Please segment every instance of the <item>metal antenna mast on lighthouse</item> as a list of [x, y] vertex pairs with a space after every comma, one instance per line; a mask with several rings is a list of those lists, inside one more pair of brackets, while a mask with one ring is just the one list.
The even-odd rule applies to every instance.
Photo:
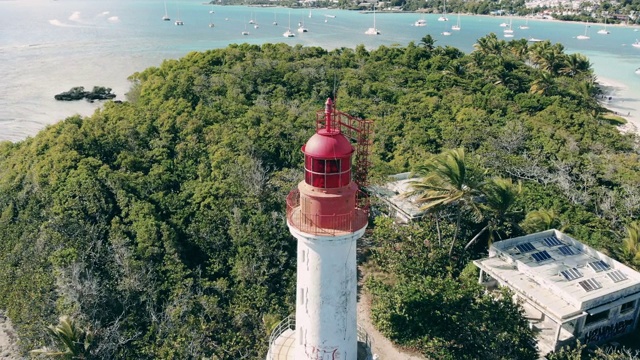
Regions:
[[[356, 246], [357, 240], [364, 235], [368, 222], [369, 209], [366, 195], [358, 188], [366, 185], [373, 125], [371, 121], [360, 119], [335, 110], [332, 100], [328, 99], [323, 110], [316, 112], [316, 132], [301, 149], [304, 155], [304, 178], [287, 198], [287, 224], [291, 233], [297, 240], [297, 272], [295, 317], [290, 316], [278, 325], [271, 335], [267, 360], [365, 360], [371, 351], [365, 351], [361, 359], [358, 354], [358, 342], [364, 343], [365, 349], [368, 345], [366, 333], [357, 330], [357, 285]], [[352, 158], [355, 153], [356, 160], [352, 175]], [[351, 143], [350, 139], [355, 140], [355, 148]]]

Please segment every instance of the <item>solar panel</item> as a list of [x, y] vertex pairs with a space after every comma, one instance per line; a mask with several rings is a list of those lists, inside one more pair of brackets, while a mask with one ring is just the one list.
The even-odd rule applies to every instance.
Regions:
[[520, 244], [515, 247], [522, 253], [530, 252], [531, 251], [535, 250], [535, 248], [531, 243], [527, 242], [527, 243]]
[[589, 264], [596, 272], [600, 272], [606, 270], [607, 270], [611, 267], [608, 264], [601, 260], [597, 260], [599, 261], [590, 262]]
[[566, 280], [570, 281], [574, 280], [583, 276], [578, 270], [578, 269], [574, 267], [575, 268], [570, 268], [560, 272], [560, 273]]
[[573, 250], [570, 246], [565, 245], [558, 248], [559, 252], [566, 256], [570, 255], [574, 255], [575, 254]]
[[615, 284], [628, 278], [626, 274], [623, 273], [619, 270], [615, 270], [606, 274], [614, 281]]
[[538, 252], [531, 255], [536, 261], [536, 262], [540, 262], [549, 259], [551, 259], [551, 257], [547, 251], [545, 250]]
[[592, 278], [591, 278], [579, 282], [579, 284], [584, 290], [588, 292], [602, 288], [602, 285]]
[[559, 245], [560, 245], [564, 244], [554, 236], [550, 237], [543, 239], [543, 242], [546, 246], [551, 247]]

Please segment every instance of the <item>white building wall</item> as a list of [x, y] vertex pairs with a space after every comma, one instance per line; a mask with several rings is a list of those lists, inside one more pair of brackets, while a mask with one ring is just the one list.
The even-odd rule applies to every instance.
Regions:
[[363, 235], [366, 227], [353, 233], [336, 236], [319, 236], [303, 233], [290, 226], [291, 234], [298, 239], [297, 255], [296, 320], [296, 335], [295, 360], [357, 360], [357, 286], [356, 247], [357, 239]]

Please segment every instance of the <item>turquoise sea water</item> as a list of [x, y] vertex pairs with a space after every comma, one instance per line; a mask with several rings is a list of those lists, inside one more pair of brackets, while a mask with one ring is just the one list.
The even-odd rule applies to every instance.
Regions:
[[[427, 27], [416, 27], [412, 24], [423, 16], [412, 13], [376, 13], [375, 20], [381, 35], [373, 36], [363, 34], [374, 23], [374, 15], [342, 10], [314, 9], [299, 9], [228, 6], [209, 6], [197, 1], [167, 1], [167, 9], [172, 21], [161, 21], [164, 11], [164, 1], [138, 0], [18, 0], [14, 1], [0, 0], [0, 140], [16, 141], [33, 135], [47, 125], [74, 114], [90, 115], [98, 105], [85, 102], [56, 102], [52, 96], [75, 86], [90, 88], [95, 85], [111, 87], [121, 100], [129, 87], [127, 76], [146, 67], [159, 65], [163, 59], [181, 57], [189, 52], [225, 47], [229, 44], [245, 42], [256, 44], [279, 42], [332, 49], [363, 44], [368, 48], [396, 44], [405, 45], [412, 41], [418, 42], [423, 35], [430, 34], [437, 40], [436, 45], [451, 45], [469, 53], [478, 38], [492, 32], [502, 36], [504, 17], [461, 16], [461, 31], [452, 31], [452, 36], [442, 36], [442, 32], [455, 24], [456, 16], [450, 13], [448, 22], [437, 22], [438, 14], [426, 15]], [[609, 26], [610, 35], [596, 34], [602, 25], [592, 25], [589, 29], [590, 40], [577, 40], [576, 36], [584, 33], [585, 25], [541, 20], [528, 20], [529, 30], [517, 29], [525, 20], [513, 19], [514, 39], [535, 37], [563, 43], [567, 52], [581, 52], [589, 57], [599, 78], [607, 79], [626, 87], [620, 94], [626, 99], [622, 109], [640, 113], [640, 104], [635, 97], [640, 94], [640, 76], [633, 73], [640, 65], [640, 49], [630, 46], [640, 34], [632, 28]], [[281, 35], [289, 26], [289, 19], [295, 38], [285, 38]], [[296, 32], [299, 22], [310, 30], [306, 33]], [[179, 14], [184, 26], [173, 25]], [[260, 26], [256, 29], [248, 22], [252, 19]], [[242, 35], [244, 29], [251, 34]]]

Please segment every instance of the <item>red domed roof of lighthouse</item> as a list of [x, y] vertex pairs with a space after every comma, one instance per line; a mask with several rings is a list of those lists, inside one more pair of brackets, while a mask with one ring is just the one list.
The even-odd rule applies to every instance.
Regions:
[[331, 159], [348, 157], [355, 151], [349, 140], [342, 134], [338, 131], [327, 132], [327, 129], [320, 129], [317, 133], [312, 136], [302, 148], [302, 152], [306, 155], [314, 158]]

